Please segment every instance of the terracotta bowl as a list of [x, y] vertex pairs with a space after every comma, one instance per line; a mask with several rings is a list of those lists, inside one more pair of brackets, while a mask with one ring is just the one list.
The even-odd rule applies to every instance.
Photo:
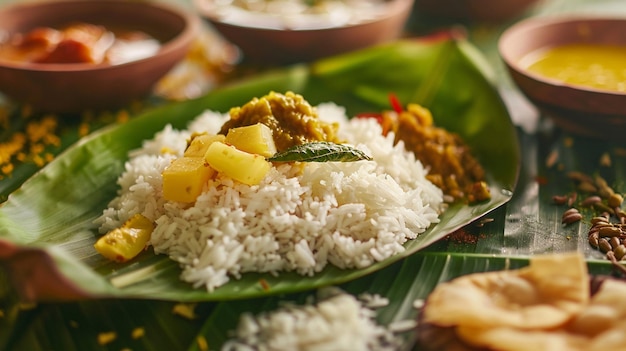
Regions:
[[626, 131], [626, 93], [592, 88], [568, 84], [527, 71], [521, 60], [529, 54], [539, 50], [566, 44], [579, 43], [591, 43], [626, 46], [626, 18], [586, 17], [569, 17], [539, 17], [527, 19], [508, 28], [499, 39], [499, 52], [513, 81], [521, 91], [544, 115], [553, 120], [555, 125], [576, 134], [594, 137], [623, 139]]
[[39, 111], [59, 113], [75, 113], [87, 110], [103, 110], [117, 108], [150, 94], [156, 82], [184, 57], [199, 27], [200, 19], [180, 9], [168, 5], [144, 1], [100, 0], [62, 0], [54, 1], [23, 2], [5, 6], [0, 9], [0, 28], [6, 36], [16, 33], [26, 33], [38, 26], [56, 27], [79, 21], [108, 26], [118, 26], [123, 28], [140, 30], [159, 40], [162, 45], [157, 53], [149, 57], [120, 64], [99, 65], [86, 63], [64, 63], [58, 64], [0, 61], [0, 92], [15, 102], [28, 105]]
[[390, 41], [400, 36], [411, 11], [414, 0], [388, 0], [381, 11], [375, 18], [352, 24], [334, 26], [323, 22], [306, 28], [297, 26], [285, 28], [269, 15], [260, 14], [251, 21], [228, 20], [221, 17], [215, 5], [215, 0], [193, 0], [193, 4], [200, 14], [226, 39], [240, 48], [243, 54], [244, 60], [267, 64], [285, 64], [299, 62], [306, 62], [325, 57], [347, 52]]
[[522, 15], [542, 0], [416, 0], [415, 5], [415, 11], [422, 16], [431, 16], [448, 19], [457, 20], [467, 20], [491, 22], [502, 22]]

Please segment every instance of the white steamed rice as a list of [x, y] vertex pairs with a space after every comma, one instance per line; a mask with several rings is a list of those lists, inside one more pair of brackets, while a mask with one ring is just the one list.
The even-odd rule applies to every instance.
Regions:
[[349, 350], [354, 351], [392, 351], [400, 349], [403, 340], [398, 333], [413, 330], [416, 326], [415, 320], [402, 320], [403, 329], [397, 331], [377, 323], [375, 309], [386, 306], [387, 301], [376, 294], [367, 297], [385, 302], [372, 305], [362, 298], [357, 298], [338, 289], [327, 288], [319, 291], [317, 301], [310, 301], [301, 305], [290, 303], [271, 311], [257, 314], [247, 313], [242, 314], [232, 336], [222, 347], [221, 351], [290, 351], [294, 350], [309, 351]]
[[340, 122], [340, 137], [370, 155], [374, 161], [335, 163], [306, 163], [304, 167], [281, 164], [271, 170], [258, 186], [248, 186], [219, 175], [208, 183], [204, 191], [192, 205], [166, 201], [162, 195], [162, 172], [173, 159], [183, 154], [188, 139], [194, 131], [216, 133], [229, 116], [207, 111], [190, 123], [187, 130], [174, 130], [170, 125], [131, 153], [124, 172], [118, 179], [119, 194], [96, 221], [102, 234], [120, 226], [134, 214], [140, 213], [157, 223], [149, 243], [158, 254], [165, 254], [182, 265], [182, 280], [211, 291], [246, 272], [269, 272], [294, 271], [302, 275], [313, 275], [331, 264], [341, 268], [362, 268], [404, 251], [403, 244], [436, 223], [444, 205], [442, 191], [425, 178], [427, 171], [411, 152], [405, 151], [402, 143], [393, 146], [393, 134], [383, 136], [379, 124], [373, 119], [347, 119], [344, 109], [329, 102], [316, 107], [321, 119]]

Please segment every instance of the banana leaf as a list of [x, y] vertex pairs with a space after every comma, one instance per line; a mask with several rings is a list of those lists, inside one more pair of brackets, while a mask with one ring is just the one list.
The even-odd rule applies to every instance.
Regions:
[[[194, 305], [195, 318], [189, 319], [173, 313], [177, 302], [127, 299], [90, 300], [68, 303], [43, 303], [27, 308], [6, 310], [4, 318], [0, 318], [0, 348], [7, 350], [19, 351], [52, 350], [77, 351], [86, 350], [139, 350], [164, 351], [175, 350], [206, 351], [197, 343], [200, 338], [207, 341], [210, 350], [219, 350], [235, 329], [241, 314], [246, 313], [257, 314], [273, 310], [286, 301], [302, 305], [312, 293], [287, 294], [272, 298], [260, 298], [234, 301], [202, 302]], [[338, 287], [349, 293], [356, 295], [366, 292], [388, 298], [390, 304], [377, 310], [377, 320], [381, 325], [417, 318], [419, 311], [415, 306], [414, 301], [424, 300], [437, 284], [467, 274], [508, 269], [517, 269], [527, 265], [527, 258], [439, 252], [420, 252], [370, 275], [344, 284]], [[413, 350], [416, 335], [409, 331], [397, 336], [405, 340], [403, 350]], [[590, 273], [606, 274], [606, 265], [592, 261], [589, 265]], [[115, 333], [116, 340], [104, 345], [98, 342], [98, 335], [106, 332]], [[138, 338], [131, 335], [139, 327], [145, 334]]]
[[[522, 148], [521, 168], [513, 197], [504, 205], [488, 213], [480, 220], [455, 232], [408, 257], [370, 274], [340, 285], [350, 293], [378, 293], [390, 299], [390, 305], [378, 311], [378, 321], [384, 324], [416, 316], [417, 312], [412, 306], [414, 299], [423, 299], [439, 283], [465, 274], [503, 269], [512, 269], [525, 265], [530, 254], [578, 250], [585, 253], [591, 273], [606, 274], [611, 273], [611, 266], [599, 251], [591, 248], [587, 242], [588, 221], [568, 226], [560, 224], [562, 209], [551, 202], [551, 196], [575, 191], [564, 173], [569, 170], [602, 173], [616, 189], [624, 190], [626, 162], [623, 144], [597, 140], [587, 140], [554, 131], [541, 131], [531, 136], [520, 131], [519, 143]], [[47, 253], [30, 244], [18, 243], [3, 232], [0, 247], [0, 349], [17, 351], [58, 350], [70, 351], [87, 350], [201, 350], [197, 340], [202, 337], [208, 341], [210, 350], [219, 350], [242, 313], [268, 311], [287, 299], [302, 302], [314, 291], [233, 301], [203, 302], [197, 304], [197, 319], [189, 320], [171, 313], [177, 302], [139, 299], [102, 299], [63, 303], [41, 303], [35, 306], [18, 304], [20, 296], [14, 296], [7, 269], [7, 256], [12, 261], [17, 258], [2, 245], [19, 245], [22, 257]], [[392, 80], [404, 87], [413, 79], [422, 87], [439, 55], [443, 43], [410, 43], [420, 48], [402, 49], [407, 54], [394, 65], [379, 52], [382, 62], [372, 62], [377, 54], [361, 58], [361, 54], [325, 61], [327, 69], [335, 68], [334, 77], [344, 81], [332, 81], [334, 87], [344, 86], [345, 90], [335, 94], [334, 102], [340, 99], [354, 112], [386, 105], [386, 97], [372, 92], [367, 83], [361, 84], [361, 75], [390, 74], [379, 82], [390, 85]], [[462, 110], [461, 95], [492, 94], [473, 90], [490, 90], [482, 78], [470, 79], [446, 77], [445, 81], [453, 85], [445, 87], [454, 96], [449, 103], [432, 104], [432, 97], [407, 92], [402, 98], [413, 97], [431, 101], [430, 107], [440, 111]], [[253, 79], [268, 88], [290, 85], [305, 88], [311, 72], [278, 73]], [[20, 176], [0, 181], [0, 198], [2, 202], [35, 168], [16, 168]], [[548, 10], [559, 12], [573, 8], [577, 2], [584, 2], [586, 7], [602, 8], [607, 3], [617, 3], [610, 10], [622, 9], [617, 1], [599, 1], [592, 6], [586, 1], [562, 0], [548, 6]], [[457, 43], [463, 52], [451, 54], [471, 66], [482, 67], [465, 43]], [[475, 144], [496, 148], [511, 135], [505, 132], [502, 136], [485, 134], [485, 139]], [[113, 331], [118, 338], [105, 346], [97, 342], [98, 333]], [[256, 90], [237, 83], [240, 88], [241, 100]], [[556, 166], [549, 168], [544, 162], [556, 152], [559, 156]], [[131, 331], [139, 326], [145, 329], [145, 337], [132, 338]], [[612, 166], [602, 165], [597, 161], [607, 154], [611, 154]], [[406, 350], [413, 350], [412, 333], [406, 333]], [[455, 119], [436, 116], [441, 123], [449, 123], [454, 130]], [[447, 67], [456, 74], [475, 69]], [[478, 34], [474, 39], [484, 39], [484, 27], [477, 26]], [[181, 108], [188, 111], [203, 109], [203, 101], [198, 106]], [[514, 166], [514, 161], [504, 159], [502, 168]], [[498, 56], [494, 44], [486, 51]], [[494, 157], [491, 166], [498, 170], [498, 158]], [[225, 106], [218, 101], [212, 100], [213, 106]], [[498, 98], [478, 99], [490, 103]], [[496, 113], [501, 107], [485, 109]], [[510, 151], [502, 151], [503, 156], [515, 154]], [[277, 84], [284, 79], [290, 79], [290, 83]], [[486, 123], [488, 117], [484, 116], [477, 119]], [[311, 92], [324, 97], [330, 94]], [[594, 214], [584, 213], [587, 220]]]
[[[70, 147], [16, 190], [0, 208], [0, 255], [22, 299], [39, 301], [84, 298], [129, 298], [183, 301], [219, 301], [254, 298], [305, 291], [328, 285], [342, 284], [378, 271], [419, 251], [504, 204], [511, 198], [517, 180], [520, 156], [516, 131], [485, 64], [472, 46], [463, 40], [446, 40], [434, 42], [407, 40], [315, 62], [311, 64], [288, 67], [218, 89], [199, 99], [167, 105], [146, 112], [124, 124], [98, 131]], [[98, 236], [93, 222], [116, 194], [116, 179], [122, 172], [128, 153], [169, 123], [176, 128], [184, 128], [187, 122], [206, 109], [226, 111], [233, 106], [239, 106], [254, 97], [267, 94], [270, 90], [298, 92], [313, 104], [331, 101], [346, 107], [349, 115], [388, 109], [388, 94], [393, 93], [404, 103], [417, 102], [432, 110], [436, 124], [458, 133], [465, 139], [487, 171], [492, 197], [490, 201], [471, 206], [456, 204], [446, 210], [438, 224], [405, 245], [405, 252], [364, 269], [344, 270], [330, 267], [313, 277], [303, 277], [291, 272], [274, 276], [263, 274], [247, 274], [211, 292], [193, 288], [179, 279], [180, 267], [165, 256], [146, 251], [127, 264], [113, 263], [98, 255], [92, 247]], [[271, 288], [266, 290], [259, 282], [264, 279]]]

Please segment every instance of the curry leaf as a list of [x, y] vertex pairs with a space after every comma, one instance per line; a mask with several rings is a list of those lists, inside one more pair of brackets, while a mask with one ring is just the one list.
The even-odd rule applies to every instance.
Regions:
[[363, 160], [371, 160], [371, 157], [366, 154], [362, 151], [346, 144], [340, 144], [329, 142], [319, 141], [321, 142], [312, 142], [294, 146], [267, 159], [273, 162], [351, 162]]

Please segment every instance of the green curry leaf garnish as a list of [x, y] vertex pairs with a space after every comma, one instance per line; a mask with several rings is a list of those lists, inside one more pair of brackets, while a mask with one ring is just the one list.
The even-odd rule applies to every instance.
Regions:
[[267, 159], [273, 162], [351, 162], [363, 160], [371, 160], [372, 158], [361, 151], [349, 145], [322, 141], [318, 142], [312, 142], [294, 146]]

